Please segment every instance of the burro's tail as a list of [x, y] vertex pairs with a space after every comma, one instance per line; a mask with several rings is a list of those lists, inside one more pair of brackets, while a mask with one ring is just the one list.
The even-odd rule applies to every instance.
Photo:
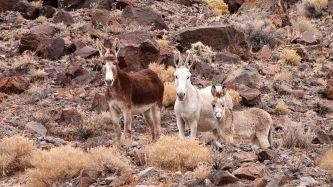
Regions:
[[268, 136], [268, 140], [271, 148], [272, 146], [273, 148], [273, 144], [272, 131], [272, 126], [269, 130]]

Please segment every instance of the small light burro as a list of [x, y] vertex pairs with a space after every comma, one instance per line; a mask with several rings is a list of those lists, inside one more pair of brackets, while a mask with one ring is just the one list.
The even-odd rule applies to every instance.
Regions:
[[269, 148], [272, 142], [271, 131], [272, 126], [273, 122], [271, 116], [265, 111], [261, 109], [257, 108], [251, 108], [240, 111], [234, 111], [227, 106], [226, 95], [227, 92], [225, 87], [212, 85], [211, 92], [214, 98], [211, 104], [212, 104], [214, 115], [218, 123], [220, 134], [224, 140], [228, 143], [234, 143], [234, 138], [247, 141], [244, 143], [250, 143], [259, 147], [264, 148]]
[[[117, 58], [117, 49], [119, 45], [119, 40], [116, 40], [111, 51], [103, 46], [98, 44], [99, 48], [105, 50], [106, 52], [101, 58], [105, 65], [105, 82], [107, 86], [105, 95], [110, 107], [110, 111], [112, 118], [114, 124], [119, 124], [120, 114], [123, 114], [124, 118], [124, 133], [126, 138], [131, 137], [131, 129], [132, 115], [139, 114], [143, 114], [145, 120], [150, 127], [153, 141], [159, 137], [160, 133], [161, 111], [164, 88], [162, 81], [158, 77], [158, 75], [151, 70], [147, 69], [136, 72], [132, 72], [128, 73], [120, 69]], [[119, 126], [118, 133], [118, 140], [121, 136], [121, 131]], [[104, 53], [100, 49], [100, 54]]]

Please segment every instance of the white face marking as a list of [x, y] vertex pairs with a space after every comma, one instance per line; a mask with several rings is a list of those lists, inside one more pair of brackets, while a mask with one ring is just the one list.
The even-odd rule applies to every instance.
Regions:
[[189, 69], [185, 68], [187, 67], [182, 66], [182, 67], [176, 69], [175, 74], [174, 72], [175, 78], [176, 89], [177, 95], [178, 97], [181, 101], [185, 99], [189, 85], [191, 84], [190, 79], [191, 74], [189, 70]]
[[222, 120], [224, 116], [225, 104], [224, 98], [221, 99], [220, 97], [214, 104], [213, 107], [214, 114], [215, 116], [218, 120]]
[[114, 77], [112, 69], [113, 69], [115, 65], [112, 65], [114, 64], [110, 62], [106, 62], [105, 67], [105, 81], [108, 86], [112, 86], [114, 81]]

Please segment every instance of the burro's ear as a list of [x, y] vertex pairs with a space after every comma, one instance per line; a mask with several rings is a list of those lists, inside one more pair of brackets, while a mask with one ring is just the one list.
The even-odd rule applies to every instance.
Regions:
[[212, 85], [211, 89], [211, 93], [215, 98], [217, 96], [217, 92], [216, 87], [215, 85]]
[[221, 90], [222, 94], [223, 98], [225, 96], [227, 92], [227, 88], [223, 85], [222, 86], [222, 92]]
[[193, 67], [194, 61], [194, 55], [190, 52], [186, 52], [188, 53], [187, 57], [185, 61], [185, 66], [189, 69], [191, 69], [192, 65]]
[[99, 52], [100, 57], [102, 57], [108, 55], [110, 52], [108, 48], [107, 48], [102, 44], [101, 43], [98, 38], [97, 40], [96, 38], [96, 45]]
[[175, 51], [174, 54], [174, 64], [176, 68], [180, 67], [182, 64], [182, 60], [180, 54], [180, 52], [179, 51]]

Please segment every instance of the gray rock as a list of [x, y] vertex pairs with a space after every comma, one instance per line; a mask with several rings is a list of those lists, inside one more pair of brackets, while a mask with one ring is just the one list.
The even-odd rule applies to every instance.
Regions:
[[33, 121], [31, 122], [30, 122], [26, 124], [26, 128], [30, 131], [31, 131], [40, 135], [45, 136], [47, 132], [47, 129], [40, 123], [38, 123]]

